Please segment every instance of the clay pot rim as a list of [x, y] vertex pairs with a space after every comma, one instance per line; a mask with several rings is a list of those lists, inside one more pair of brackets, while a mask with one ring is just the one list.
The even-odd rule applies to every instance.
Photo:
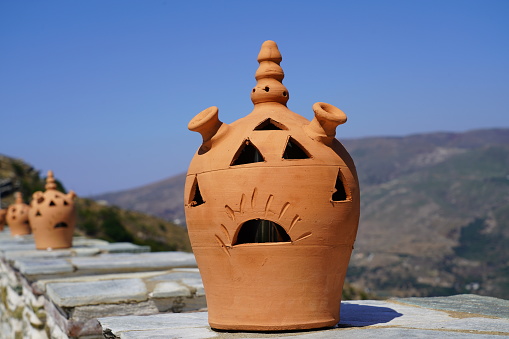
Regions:
[[314, 111], [316, 116], [322, 118], [342, 124], [347, 121], [347, 117], [345, 113], [340, 109], [333, 105], [323, 102], [316, 102], [312, 107], [313, 111]]
[[204, 125], [210, 122], [213, 118], [213, 117], [218, 115], [218, 107], [214, 106], [205, 109], [196, 115], [188, 124], [188, 129], [192, 131], [196, 131], [197, 130]]

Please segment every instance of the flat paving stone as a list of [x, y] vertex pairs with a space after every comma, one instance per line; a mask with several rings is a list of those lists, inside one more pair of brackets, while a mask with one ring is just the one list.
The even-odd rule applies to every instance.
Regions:
[[85, 256], [92, 256], [104, 253], [137, 253], [150, 252], [150, 246], [141, 246], [130, 243], [109, 243], [108, 241], [83, 237], [74, 237], [72, 247], [67, 249], [37, 250], [32, 235], [16, 237], [6, 237], [0, 239], [0, 257], [10, 261], [22, 258], [35, 258], [39, 259], [48, 258], [78, 257]]
[[185, 278], [181, 280], [183, 284], [184, 284], [194, 289], [195, 291], [196, 296], [205, 296], [205, 292], [202, 280], [201, 278]]
[[96, 247], [109, 244], [109, 242], [105, 240], [96, 239], [92, 238], [80, 237], [74, 237], [73, 240], [73, 247]]
[[182, 296], [185, 297], [191, 297], [191, 292], [188, 287], [184, 286], [178, 282], [172, 281], [163, 282], [157, 283], [153, 291], [150, 295], [153, 298], [165, 298]]
[[31, 242], [23, 242], [17, 243], [9, 242], [1, 244], [0, 245], [0, 252], [4, 257], [6, 253], [12, 251], [34, 251], [36, 250], [35, 243], [34, 244], [32, 240]]
[[481, 296], [470, 294], [463, 294], [454, 296], [440, 297], [418, 298], [395, 298], [394, 300], [404, 303], [436, 309], [479, 314], [505, 318], [509, 318], [509, 300], [505, 300], [491, 297]]
[[63, 307], [73, 307], [85, 305], [106, 304], [111, 303], [141, 301], [147, 300], [147, 290], [145, 285], [141, 279], [118, 279], [112, 280], [84, 282], [64, 283], [51, 283], [46, 286], [46, 291], [49, 298], [57, 305]]
[[149, 252], [151, 253], [129, 254], [105, 254], [100, 256], [88, 258], [71, 258], [70, 261], [78, 270], [91, 270], [96, 271], [105, 270], [109, 272], [160, 270], [181, 267], [197, 267], [195, 258], [192, 253], [180, 252]]
[[23, 274], [28, 276], [33, 275], [39, 275], [41, 274], [50, 275], [67, 273], [75, 271], [73, 265], [64, 259], [43, 259], [39, 260], [29, 259], [24, 260], [14, 260], [13, 266], [19, 270]]
[[[31, 279], [39, 280], [54, 277], [78, 276], [82, 275], [135, 272], [164, 270], [168, 270], [174, 268], [197, 267], [195, 258], [192, 253], [180, 252], [121, 253], [93, 255], [82, 255], [66, 256], [70, 252], [53, 250], [55, 251], [47, 251], [35, 252], [36, 257], [13, 256], [12, 265], [16, 268], [23, 274]], [[81, 252], [81, 254], [87, 254], [87, 252]]]
[[[486, 297], [471, 298], [467, 296], [458, 296], [448, 301], [448, 310], [441, 310], [420, 306], [409, 305], [404, 299], [381, 301], [370, 300], [360, 301], [346, 301], [341, 304], [341, 322], [333, 328], [305, 331], [268, 333], [238, 332], [217, 332], [212, 330], [208, 324], [207, 312], [200, 312], [189, 314], [163, 314], [151, 316], [138, 316], [110, 317], [98, 319], [106, 335], [111, 335], [107, 338], [172, 338], [176, 337], [189, 338], [278, 338], [362, 338], [437, 338], [441, 337], [456, 338], [487, 338], [494, 339], [503, 336], [509, 336], [509, 319], [475, 313], [467, 313], [458, 310], [468, 306], [474, 309], [478, 309], [471, 304], [482, 304], [482, 299], [489, 303], [499, 303]], [[431, 298], [410, 298], [413, 303], [421, 302], [426, 305], [426, 300]]]
[[121, 242], [117, 243], [108, 243], [104, 244], [96, 245], [97, 248], [105, 252], [110, 253], [139, 253], [150, 252], [150, 246], [142, 246], [126, 242]]
[[150, 281], [173, 281], [185, 279], [201, 279], [198, 268], [176, 268], [171, 271], [171, 272], [155, 276], [151, 278], [150, 277]]
[[34, 249], [32, 250], [22, 250], [6, 251], [3, 257], [7, 260], [14, 260], [22, 258], [35, 258], [39, 259], [46, 258], [55, 258], [70, 257], [73, 253], [73, 251], [69, 249], [61, 249], [49, 251], [39, 250]]

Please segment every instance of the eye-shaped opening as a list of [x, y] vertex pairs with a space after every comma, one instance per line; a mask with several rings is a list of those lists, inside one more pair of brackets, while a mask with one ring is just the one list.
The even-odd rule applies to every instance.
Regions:
[[65, 200], [63, 200], [63, 205], [66, 206], [70, 204]]
[[285, 159], [308, 159], [312, 157], [310, 155], [305, 148], [292, 137], [289, 137], [282, 157]]
[[49, 206], [56, 206], [55, 202], [52, 200], [51, 200], [49, 204]]
[[264, 158], [259, 151], [249, 139], [246, 139], [242, 144], [236, 153], [231, 163], [231, 166], [260, 162], [264, 162]]
[[332, 195], [332, 201], [335, 202], [343, 201], [347, 201], [351, 200], [350, 194], [348, 189], [345, 183], [345, 181], [340, 169], [338, 169], [338, 173], [335, 184], [335, 190]]
[[41, 216], [41, 213], [38, 209], [35, 214], [35, 216]]
[[259, 130], [257, 131], [264, 130], [287, 130], [288, 128], [284, 125], [270, 118], [268, 118], [262, 122], [257, 126], [256, 126], [254, 130]]
[[188, 205], [192, 207], [195, 207], [201, 205], [205, 203], [201, 194], [197, 178], [196, 176], [190, 191]]
[[236, 239], [233, 245], [252, 243], [285, 242], [291, 242], [291, 238], [283, 227], [273, 221], [262, 219], [252, 219], [243, 223], [239, 231]]

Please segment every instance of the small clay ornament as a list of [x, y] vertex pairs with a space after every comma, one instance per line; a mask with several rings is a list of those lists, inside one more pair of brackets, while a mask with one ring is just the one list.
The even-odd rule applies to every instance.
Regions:
[[305, 329], [333, 326], [338, 323], [343, 283], [357, 231], [360, 205], [358, 180], [353, 160], [335, 136], [337, 126], [346, 122], [346, 115], [339, 109], [329, 104], [319, 102], [313, 105], [315, 117], [310, 121], [286, 108], [290, 93], [282, 83], [285, 74], [280, 66], [282, 58], [275, 41], [265, 41], [258, 56], [259, 67], [255, 75], [257, 82], [251, 93], [254, 109], [250, 114], [230, 124], [222, 123], [218, 117], [218, 108], [214, 106], [204, 110], [189, 122], [189, 129], [200, 133], [203, 140], [188, 169], [184, 198], [187, 224], [190, 238], [204, 284], [211, 328], [227, 330], [244, 330], [267, 331]]
[[31, 228], [29, 222], [29, 206], [23, 202], [22, 194], [19, 192], [15, 192], [15, 203], [8, 207], [6, 217], [6, 221], [9, 226], [10, 231], [12, 236], [22, 235], [26, 235], [31, 233]]
[[76, 213], [74, 201], [76, 195], [73, 190], [66, 194], [58, 191], [52, 171], [48, 171], [45, 188], [45, 192], [38, 191], [33, 194], [29, 216], [30, 223], [33, 229], [35, 244], [37, 249], [49, 249], [68, 248], [72, 247], [72, 241], [75, 225]]

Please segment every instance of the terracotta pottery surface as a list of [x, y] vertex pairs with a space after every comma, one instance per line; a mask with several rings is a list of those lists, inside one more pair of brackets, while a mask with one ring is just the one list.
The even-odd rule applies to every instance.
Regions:
[[354, 163], [345, 149], [335, 137], [336, 127], [346, 121], [346, 115], [339, 109], [323, 102], [312, 105], [315, 116], [312, 122], [285, 107], [290, 94], [282, 82], [284, 74], [280, 66], [281, 55], [275, 42], [266, 40], [262, 46], [258, 59], [259, 67], [255, 75], [257, 83], [250, 94], [255, 107], [250, 114], [230, 124], [219, 121], [217, 107], [211, 107], [199, 113], [189, 124], [189, 129], [202, 134], [203, 142], [192, 160], [188, 171], [184, 198], [188, 231], [205, 287], [210, 324], [213, 328], [229, 330], [259, 330], [263, 331], [305, 329], [333, 326], [338, 322], [343, 283], [356, 235], [359, 216], [359, 187]]
[[76, 195], [73, 190], [66, 194], [58, 191], [52, 171], [48, 171], [48, 175], [46, 181], [45, 192], [38, 191], [33, 194], [29, 216], [30, 223], [33, 229], [35, 244], [37, 249], [49, 249], [68, 248], [72, 247], [72, 240], [75, 226], [76, 216], [76, 211], [74, 201]]
[[26, 235], [31, 233], [31, 228], [29, 224], [29, 206], [23, 202], [22, 194], [19, 192], [15, 192], [15, 203], [10, 205], [7, 210], [6, 221], [9, 226], [10, 232], [12, 236], [21, 235]]
[[6, 216], [7, 210], [3, 209], [0, 209], [0, 231], [3, 231], [6, 221]]

